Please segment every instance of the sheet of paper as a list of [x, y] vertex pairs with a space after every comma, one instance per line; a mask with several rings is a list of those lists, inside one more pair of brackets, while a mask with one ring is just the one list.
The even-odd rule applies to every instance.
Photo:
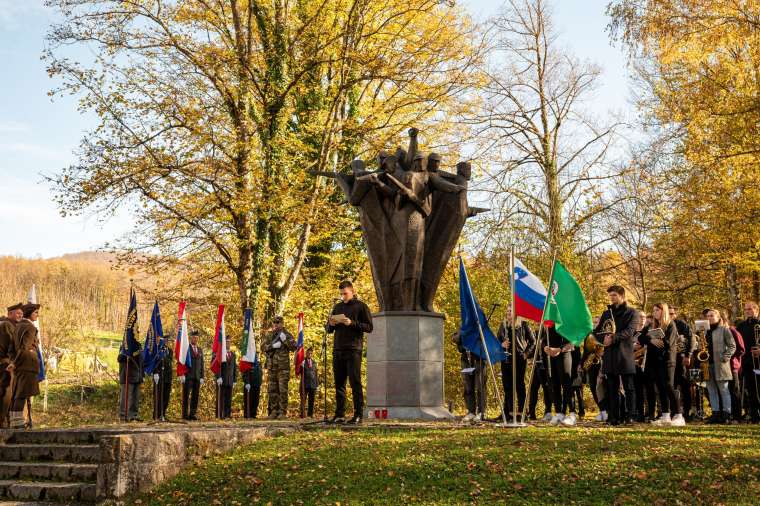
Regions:
[[461, 370], [462, 373], [469, 374], [475, 371], [475, 368], [473, 367], [469, 367], [471, 368], [465, 368]]

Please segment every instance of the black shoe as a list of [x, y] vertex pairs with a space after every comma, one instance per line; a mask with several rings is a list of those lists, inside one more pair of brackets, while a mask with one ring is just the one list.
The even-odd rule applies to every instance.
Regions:
[[358, 416], [353, 416], [347, 423], [347, 425], [361, 425], [362, 423], [362, 417]]
[[345, 417], [336, 415], [331, 419], [329, 423], [339, 424], [343, 424], [346, 422]]
[[715, 413], [713, 413], [710, 417], [705, 420], [706, 425], [707, 424], [717, 424], [721, 423], [721, 418], [722, 418], [719, 414]]
[[195, 415], [191, 416], [187, 419], [193, 421], [197, 421], [198, 419]]

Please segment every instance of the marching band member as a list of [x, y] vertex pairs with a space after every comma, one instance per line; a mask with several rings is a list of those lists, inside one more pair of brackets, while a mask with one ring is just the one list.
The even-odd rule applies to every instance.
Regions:
[[737, 325], [737, 329], [742, 336], [747, 351], [742, 358], [741, 369], [743, 381], [747, 394], [748, 406], [747, 413], [752, 423], [760, 423], [760, 375], [754, 371], [760, 371], [760, 310], [756, 301], [747, 301], [744, 305], [744, 313], [745, 319]]
[[[667, 303], [658, 303], [653, 306], [652, 322], [645, 327], [640, 334], [639, 341], [647, 347], [646, 364], [645, 370], [648, 378], [655, 384], [659, 393], [662, 413], [660, 417], [652, 422], [655, 425], [665, 425], [684, 426], [685, 422], [680, 402], [675, 392], [675, 374], [677, 354], [678, 332], [676, 324], [670, 320], [670, 312]], [[649, 408], [653, 412], [653, 405]]]
[[724, 423], [730, 419], [731, 409], [731, 399], [727, 384], [732, 378], [731, 366], [730, 361], [737, 348], [733, 337], [719, 311], [714, 309], [709, 309], [706, 314], [710, 327], [705, 336], [709, 353], [709, 363], [710, 377], [707, 384], [712, 414], [706, 422], [711, 424]]

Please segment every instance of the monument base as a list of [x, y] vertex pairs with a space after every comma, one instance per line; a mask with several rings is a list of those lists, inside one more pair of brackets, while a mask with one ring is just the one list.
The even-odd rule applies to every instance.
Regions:
[[443, 341], [444, 315], [437, 313], [398, 311], [388, 311], [373, 315], [373, 332], [367, 336], [367, 405], [364, 418], [379, 418], [438, 420], [452, 419], [453, 415], [444, 407]]

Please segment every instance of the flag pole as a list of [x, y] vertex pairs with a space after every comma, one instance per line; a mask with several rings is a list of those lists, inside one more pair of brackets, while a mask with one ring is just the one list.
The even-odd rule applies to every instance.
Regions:
[[513, 416], [513, 425], [517, 426], [517, 404], [516, 381], [516, 368], [517, 364], [516, 347], [516, 333], [517, 335], [515, 312], [515, 284], [514, 267], [515, 247], [512, 243], [510, 253], [510, 264], [509, 268], [510, 276], [510, 290], [511, 294], [510, 307], [510, 323], [512, 330], [512, 364], [512, 394], [513, 404], [512, 408]]
[[129, 415], [128, 411], [129, 401], [129, 385], [128, 381], [129, 377], [129, 360], [130, 362], [129, 346], [127, 338], [127, 326], [129, 319], [129, 308], [131, 305], [132, 294], [134, 290], [134, 282], [132, 278], [130, 278], [130, 301], [128, 305], [127, 325], [126, 323], [125, 325], [123, 341], [124, 350], [126, 355], [125, 368], [124, 399], [124, 412], [125, 416], [124, 419], [128, 422]]
[[[490, 359], [490, 355], [487, 348], [484, 335], [478, 314], [474, 296], [474, 295], [470, 286], [470, 292], [472, 296], [471, 300], [472, 304], [472, 308], [477, 321], [481, 344], [485, 353], [497, 397], [499, 404], [499, 408], [501, 412], [503, 422], [506, 426], [506, 416], [504, 410], [503, 401], [500, 394], [493, 369], [493, 365]], [[460, 254], [459, 258], [461, 263], [464, 268], [465, 274], [466, 276], [466, 267]], [[468, 286], [469, 284], [469, 279], [467, 276]], [[487, 404], [487, 395], [485, 398]], [[482, 414], [485, 418], [485, 413]]]
[[[553, 254], [550, 272], [549, 281], [547, 285], [547, 294], [538, 331], [534, 353], [533, 362], [531, 366], [531, 371], [529, 377], [529, 389], [532, 384], [536, 366], [536, 363], [541, 345], [541, 335], [544, 329], [545, 315], [551, 295], [553, 277], [556, 260], [556, 250]], [[547, 353], [547, 363], [546, 365], [548, 377], [551, 378], [551, 367], [550, 358]], [[523, 419], [525, 416], [528, 403], [525, 403], [523, 410]], [[552, 391], [552, 396], [555, 394]]]

